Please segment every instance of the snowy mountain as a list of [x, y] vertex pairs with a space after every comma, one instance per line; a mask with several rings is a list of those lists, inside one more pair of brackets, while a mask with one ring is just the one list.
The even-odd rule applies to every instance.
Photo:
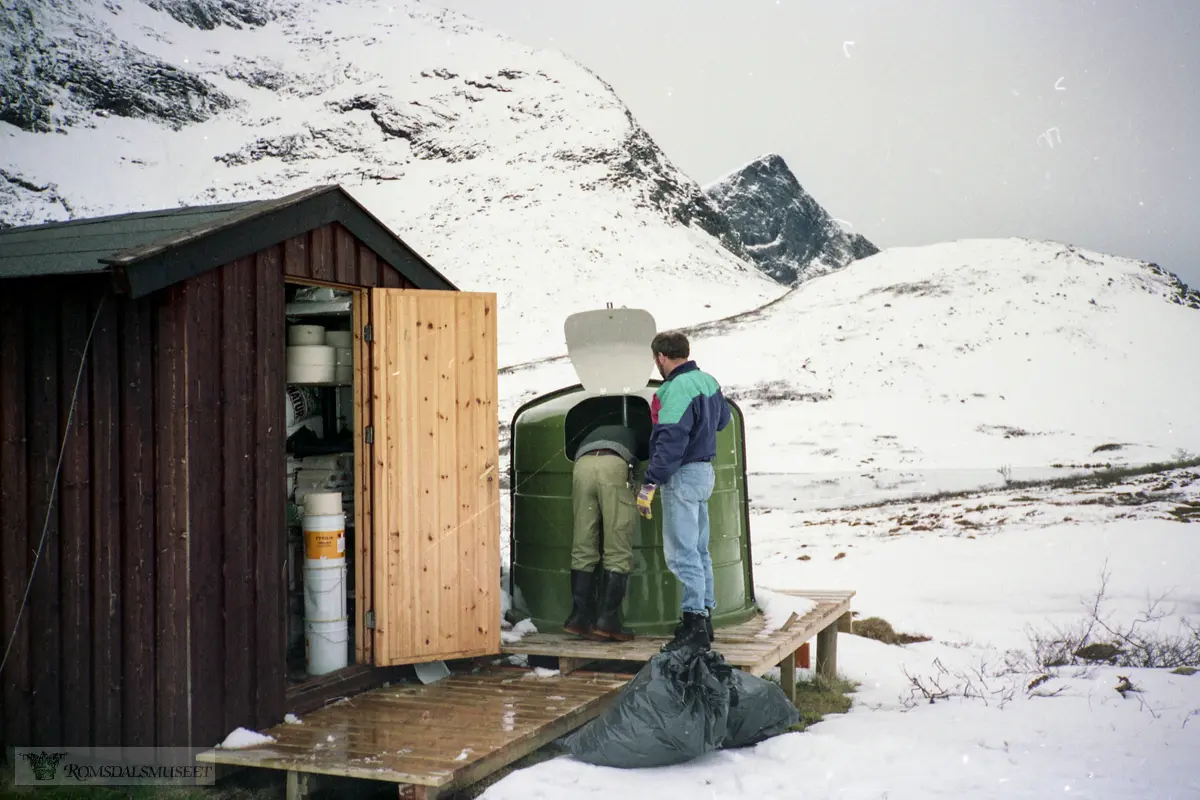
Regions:
[[[1200, 395], [1200, 371], [1191, 368], [1200, 334], [1200, 295], [1157, 266], [1056, 243], [1009, 239], [962, 241], [931, 246], [891, 249], [800, 285], [781, 300], [755, 312], [693, 329], [693, 356], [741, 403], [747, 417], [748, 463], [756, 498], [807, 495], [815, 500], [997, 484], [1005, 480], [1054, 475], [1086, 465], [1169, 461], [1183, 450], [1200, 456], [1200, 420], [1194, 399]], [[574, 381], [570, 364], [561, 360], [502, 375], [503, 420], [534, 394]]]
[[561, 351], [563, 318], [574, 311], [612, 304], [648, 307], [664, 327], [712, 319], [758, 306], [784, 291], [747, 262], [739, 238], [695, 182], [672, 165], [607, 84], [579, 64], [558, 53], [528, 49], [457, 14], [408, 0], [9, 0], [0, 23], [0, 47], [9, 53], [0, 65], [0, 224], [26, 224], [98, 214], [277, 196], [316, 184], [339, 182], [464, 290], [496, 291], [500, 298], [501, 364]]
[[752, 259], [765, 274], [788, 286], [843, 267], [852, 261], [873, 255], [880, 250], [860, 234], [846, 232], [802, 187], [781, 156], [770, 153], [704, 187], [704, 191], [730, 222]]

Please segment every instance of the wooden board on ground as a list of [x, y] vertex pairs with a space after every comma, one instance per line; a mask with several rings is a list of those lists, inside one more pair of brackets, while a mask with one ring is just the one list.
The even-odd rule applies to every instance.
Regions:
[[[755, 675], [762, 675], [793, 656], [802, 645], [829, 628], [836, 632], [844, 616], [848, 621], [853, 591], [810, 592], [786, 590], [771, 590], [777, 593], [806, 597], [818, 604], [800, 619], [792, 619], [776, 630], [766, 631], [766, 619], [761, 613], [740, 624], [716, 629], [713, 649], [721, 654], [731, 665]], [[525, 634], [518, 642], [502, 644], [502, 653], [558, 657], [561, 669], [566, 672], [596, 661], [618, 661], [647, 662], [657, 653], [670, 637], [641, 637], [629, 642], [597, 642], [564, 633]]]
[[199, 762], [288, 771], [289, 796], [303, 794], [310, 775], [327, 775], [390, 782], [422, 788], [410, 794], [428, 798], [472, 784], [597, 717], [627, 681], [626, 676], [585, 673], [567, 676], [540, 677], [533, 671], [498, 669], [471, 674], [453, 675], [431, 685], [399, 684], [370, 691], [305, 715], [299, 724], [282, 724], [264, 732], [276, 742], [246, 749], [212, 749], [196, 756]]

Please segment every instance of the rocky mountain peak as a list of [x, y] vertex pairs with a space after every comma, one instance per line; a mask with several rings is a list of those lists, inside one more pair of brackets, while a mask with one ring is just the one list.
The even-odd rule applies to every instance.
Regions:
[[802, 187], [782, 156], [772, 153], [763, 155], [703, 189], [740, 239], [747, 255], [763, 272], [783, 284], [792, 285], [843, 267], [855, 260], [873, 255], [880, 250], [860, 234], [845, 231]]

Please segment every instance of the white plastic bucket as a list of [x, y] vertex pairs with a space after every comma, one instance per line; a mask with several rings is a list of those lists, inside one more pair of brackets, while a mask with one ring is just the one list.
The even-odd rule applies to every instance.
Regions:
[[323, 675], [345, 667], [349, 664], [349, 635], [348, 616], [337, 620], [305, 622], [304, 634], [307, 672], [311, 675]]
[[314, 345], [321, 345], [326, 344], [326, 332], [324, 327], [319, 325], [302, 325], [298, 324], [289, 326], [287, 332], [287, 344], [295, 346]]
[[336, 620], [347, 616], [346, 575], [346, 563], [343, 558], [341, 561], [319, 561], [306, 560], [303, 572], [304, 617], [306, 622], [315, 622]]
[[[304, 505], [306, 515], [315, 517], [324, 516], [335, 516], [343, 513], [342, 492], [314, 492], [306, 495]], [[344, 526], [344, 519], [341, 524]]]
[[305, 543], [305, 560], [339, 560], [345, 558], [345, 515], [340, 513], [335, 515], [306, 515], [302, 521]]
[[287, 383], [298, 384], [333, 384], [336, 374], [336, 368], [333, 364], [319, 365], [293, 363], [289, 361], [286, 365], [286, 374], [285, 379]]
[[321, 345], [291, 345], [286, 348], [286, 362], [289, 366], [310, 365], [328, 366], [336, 364], [336, 347]]

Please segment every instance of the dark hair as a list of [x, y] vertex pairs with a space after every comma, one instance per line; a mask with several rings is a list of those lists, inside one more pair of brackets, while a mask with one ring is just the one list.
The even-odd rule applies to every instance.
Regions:
[[656, 335], [651, 343], [652, 354], [661, 355], [674, 360], [688, 358], [690, 353], [688, 338], [682, 332], [663, 332]]

